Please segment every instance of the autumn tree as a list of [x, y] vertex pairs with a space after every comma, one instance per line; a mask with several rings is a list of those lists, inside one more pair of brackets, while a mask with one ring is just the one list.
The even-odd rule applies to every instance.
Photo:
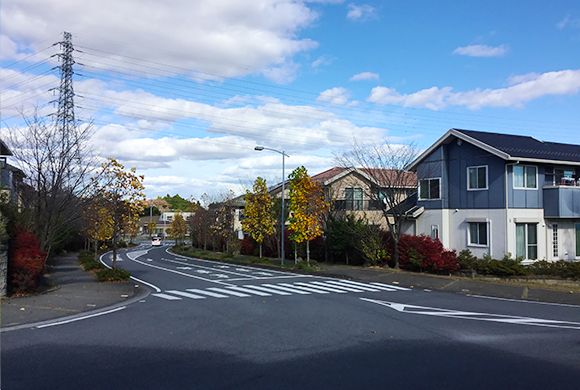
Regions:
[[414, 191], [416, 187], [416, 174], [407, 171], [407, 167], [415, 160], [419, 152], [414, 143], [398, 145], [392, 144], [386, 140], [381, 143], [376, 143], [361, 145], [355, 141], [351, 150], [335, 157], [338, 163], [346, 168], [356, 167], [367, 176], [369, 185], [365, 190], [365, 196], [381, 206], [382, 213], [392, 234], [394, 245], [393, 257], [395, 269], [399, 267], [399, 243], [402, 232], [402, 225], [406, 218], [407, 207], [403, 201], [408, 190]]
[[113, 231], [112, 237], [113, 245], [113, 269], [116, 268], [117, 251], [119, 238], [122, 234], [129, 233], [134, 224], [134, 220], [146, 205], [145, 202], [145, 196], [142, 192], [144, 188], [143, 183], [144, 177], [136, 174], [136, 169], [132, 168], [128, 171], [118, 162], [112, 158], [105, 163], [102, 163], [101, 168], [93, 179], [92, 183], [95, 196], [99, 197], [103, 199], [103, 207], [106, 208], [108, 217], [105, 222]]
[[262, 258], [262, 244], [265, 237], [275, 232], [273, 213], [272, 208], [272, 199], [267, 189], [266, 182], [263, 178], [258, 177], [253, 186], [253, 192], [247, 191], [245, 196], [246, 204], [244, 212], [245, 218], [242, 223], [244, 230], [251, 234], [252, 238], [259, 244], [259, 257]]
[[97, 255], [99, 241], [105, 241], [111, 239], [113, 235], [113, 231], [111, 225], [107, 222], [109, 218], [108, 213], [108, 209], [104, 203], [104, 199], [100, 198], [94, 198], [88, 203], [87, 203], [84, 209], [84, 221], [85, 231], [90, 240], [94, 242], [94, 246], [95, 258]]
[[187, 231], [187, 226], [185, 220], [178, 210], [175, 215], [173, 220], [167, 230], [170, 235], [174, 238], [176, 246], [179, 242], [183, 242]]
[[150, 238], [156, 232], [157, 226], [156, 222], [152, 221], [151, 221], [146, 224], [146, 228], [149, 234]]
[[289, 229], [291, 233], [291, 239], [298, 243], [306, 241], [307, 251], [307, 264], [310, 264], [310, 249], [309, 244], [310, 240], [322, 235], [324, 218], [329, 209], [329, 203], [326, 201], [323, 189], [319, 185], [312, 181], [305, 168], [303, 166], [295, 169], [289, 176], [289, 180], [290, 193], [289, 191], [290, 208]]
[[205, 251], [207, 250], [207, 245], [208, 239], [211, 234], [211, 228], [215, 218], [213, 211], [208, 207], [211, 204], [210, 197], [206, 192], [197, 200], [191, 197], [191, 202], [196, 204], [197, 206], [195, 214], [189, 217], [186, 221], [191, 233], [192, 245], [194, 245], [194, 240], [197, 240], [197, 244]]

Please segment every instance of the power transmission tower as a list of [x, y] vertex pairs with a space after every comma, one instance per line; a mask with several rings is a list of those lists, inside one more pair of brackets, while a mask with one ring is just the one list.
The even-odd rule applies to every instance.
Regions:
[[74, 109], [74, 94], [72, 77], [74, 73], [73, 66], [75, 62], [72, 55], [74, 49], [72, 43], [72, 35], [67, 32], [63, 32], [64, 39], [60, 44], [62, 52], [56, 55], [60, 58], [61, 64], [58, 68], [60, 69], [60, 81], [58, 105], [57, 118], [57, 126], [62, 129], [64, 134], [70, 134], [70, 131], [76, 127]]

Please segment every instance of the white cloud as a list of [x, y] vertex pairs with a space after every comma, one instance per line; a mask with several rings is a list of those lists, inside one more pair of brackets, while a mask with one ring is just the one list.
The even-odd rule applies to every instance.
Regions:
[[252, 74], [261, 74], [277, 82], [287, 82], [294, 78], [298, 65], [293, 62], [293, 55], [318, 47], [316, 42], [297, 37], [301, 30], [309, 26], [318, 18], [318, 14], [302, 2], [291, 0], [264, 0], [259, 2], [243, 0], [177, 0], [170, 2], [151, 2], [144, 6], [140, 0], [102, 0], [98, 1], [6, 0], [2, 2], [1, 14], [3, 58], [19, 59], [12, 42], [27, 42], [30, 50], [38, 50], [60, 39], [62, 31], [73, 32], [73, 42], [100, 51], [101, 62], [108, 62], [111, 45], [115, 45], [115, 52], [127, 56], [165, 63], [175, 66], [174, 71], [192, 76], [199, 72], [204, 72], [221, 77], [234, 77]]
[[377, 18], [376, 12], [375, 8], [369, 5], [364, 5], [358, 6], [353, 3], [348, 4], [349, 11], [347, 14], [347, 19], [361, 21], [365, 21], [370, 19]]
[[557, 23], [556, 28], [560, 30], [561, 30], [567, 27], [578, 28], [580, 28], [580, 18], [572, 18], [570, 14], [568, 14], [563, 20]]
[[514, 76], [508, 79], [509, 88], [476, 90], [464, 92], [453, 92], [451, 87], [438, 88], [434, 87], [409, 94], [401, 94], [394, 89], [385, 87], [374, 87], [366, 101], [378, 104], [399, 104], [406, 107], [424, 107], [434, 110], [442, 109], [450, 105], [465, 106], [471, 110], [475, 110], [485, 107], [521, 107], [529, 101], [552, 95], [574, 95], [580, 91], [580, 69], [578, 70], [565, 70], [540, 74], [532, 73], [520, 76]]
[[322, 56], [321, 56], [310, 65], [314, 68], [324, 65], [325, 66], [331, 65], [330, 64], [336, 59], [331, 57], [324, 55]]
[[456, 54], [469, 56], [476, 57], [501, 57], [509, 51], [509, 46], [504, 44], [503, 44], [497, 47], [492, 47], [485, 45], [471, 45], [464, 47], [459, 47], [454, 50], [452, 54]]
[[379, 79], [379, 75], [371, 72], [363, 72], [353, 76], [348, 80], [351, 81], [370, 80], [377, 80]]
[[322, 102], [327, 102], [333, 105], [344, 105], [348, 100], [349, 96], [349, 92], [347, 89], [340, 87], [336, 87], [323, 91], [315, 101]]

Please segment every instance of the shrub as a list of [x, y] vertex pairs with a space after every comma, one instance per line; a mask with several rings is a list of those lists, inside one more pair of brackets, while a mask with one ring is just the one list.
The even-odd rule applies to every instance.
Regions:
[[565, 278], [569, 278], [577, 280], [580, 280], [580, 262], [573, 262], [561, 260], [554, 262], [550, 262], [543, 260], [532, 263], [532, 264], [527, 267], [529, 274], [540, 276], [539, 275], [553, 276]]
[[29, 232], [23, 232], [16, 237], [11, 258], [10, 267], [10, 277], [17, 293], [23, 293], [35, 290], [40, 284], [41, 279], [47, 253], [41, 251], [39, 242], [33, 234]]
[[242, 241], [241, 247], [240, 251], [242, 255], [250, 255], [250, 256], [254, 255], [255, 249], [254, 241], [252, 240], [250, 236], [246, 236]]
[[97, 271], [96, 275], [99, 281], [104, 282], [124, 282], [130, 280], [130, 272], [122, 269], [101, 269], [103, 270]]
[[94, 261], [95, 261], [95, 258], [94, 253], [86, 251], [81, 251], [78, 256], [78, 260], [81, 265], [87, 262]]
[[[399, 264], [402, 269], [440, 274], [445, 274], [455, 272], [459, 267], [459, 262], [455, 250], [450, 251], [446, 250], [438, 239], [433, 240], [431, 237], [423, 235], [411, 235], [403, 234], [399, 242], [399, 253], [400, 259]], [[391, 237], [388, 256], [391, 259], [394, 248]]]
[[93, 260], [88, 261], [81, 263], [82, 266], [85, 271], [96, 270], [100, 270], [105, 269], [105, 266], [101, 263], [100, 262], [93, 259]]
[[472, 255], [470, 251], [466, 249], [460, 253], [459, 258], [462, 269], [467, 269], [474, 270], [479, 274], [483, 275], [504, 276], [519, 276], [528, 274], [528, 270], [521, 263], [523, 259], [520, 257], [513, 259], [510, 253], [505, 254], [501, 260], [494, 259], [486, 253], [483, 257], [483, 259], [479, 259]]
[[127, 248], [128, 245], [127, 244], [125, 240], [120, 240], [119, 244], [118, 245], [119, 248]]

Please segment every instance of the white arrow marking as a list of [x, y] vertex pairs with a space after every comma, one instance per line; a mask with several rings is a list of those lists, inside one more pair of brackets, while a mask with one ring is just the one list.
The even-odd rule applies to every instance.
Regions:
[[205, 270], [196, 270], [195, 272], [202, 274], [209, 274], [212, 272]]
[[218, 265], [214, 267], [218, 268], [225, 269], [229, 268], [229, 266], [222, 265]]
[[218, 278], [229, 278], [229, 276], [228, 275], [220, 274], [214, 274], [213, 276], [217, 277]]
[[237, 268], [234, 270], [238, 271], [243, 272], [250, 272], [250, 270], [241, 268]]
[[442, 317], [457, 318], [515, 324], [572, 329], [580, 330], [580, 323], [575, 322], [533, 318], [495, 314], [461, 311], [410, 305], [399, 303], [376, 300], [364, 298], [359, 299], [391, 308], [399, 312], [405, 313], [427, 315]]
[[190, 270], [194, 268], [189, 267], [176, 267], [176, 269], [183, 270]]
[[264, 272], [256, 272], [255, 275], [270, 276], [272, 276], [272, 274]]

